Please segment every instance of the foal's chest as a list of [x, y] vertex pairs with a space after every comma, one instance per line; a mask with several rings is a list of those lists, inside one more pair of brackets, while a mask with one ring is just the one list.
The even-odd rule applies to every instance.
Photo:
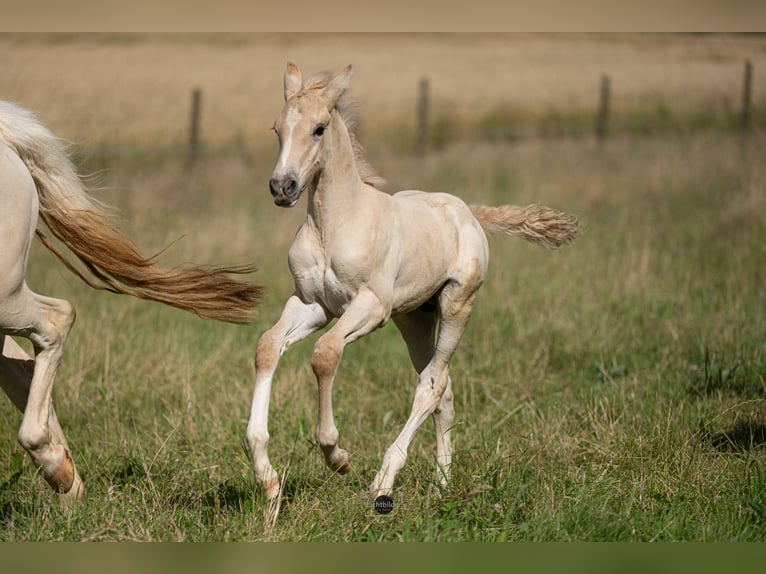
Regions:
[[352, 263], [339, 258], [334, 259], [320, 246], [306, 237], [301, 231], [297, 236], [289, 252], [289, 266], [295, 282], [296, 288], [306, 301], [312, 302], [316, 301], [321, 303], [336, 316], [340, 316], [357, 293], [359, 280], [359, 274]]

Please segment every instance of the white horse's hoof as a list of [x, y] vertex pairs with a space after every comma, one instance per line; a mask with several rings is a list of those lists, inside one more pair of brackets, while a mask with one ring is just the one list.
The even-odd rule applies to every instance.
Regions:
[[71, 488], [66, 492], [59, 493], [59, 500], [64, 507], [69, 508], [81, 503], [84, 501], [85, 493], [85, 487], [78, 473], [75, 470], [75, 476]]

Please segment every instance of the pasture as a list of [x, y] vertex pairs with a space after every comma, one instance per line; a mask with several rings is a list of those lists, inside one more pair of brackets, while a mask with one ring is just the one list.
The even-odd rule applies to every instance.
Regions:
[[[35, 244], [27, 278], [35, 291], [70, 300], [79, 311], [53, 391], [58, 415], [89, 493], [82, 506], [62, 509], [16, 440], [21, 416], [7, 399], [0, 400], [0, 540], [297, 541], [766, 541], [766, 209], [766, 142], [762, 118], [766, 54], [761, 37], [304, 35], [206, 36], [5, 36], [0, 36], [0, 96], [34, 109], [55, 133], [75, 143], [75, 158], [102, 200], [119, 208], [124, 228], [147, 254], [162, 250], [162, 263], [257, 264], [253, 278], [269, 290], [253, 325], [245, 327], [205, 321], [163, 306], [92, 291]], [[253, 387], [252, 364], [258, 336], [275, 322], [292, 287], [286, 252], [305, 214], [305, 199], [290, 211], [275, 207], [267, 188], [278, 146], [269, 129], [282, 104], [282, 74], [288, 58], [309, 72], [353, 63], [357, 71], [351, 94], [360, 103], [362, 144], [391, 192], [409, 187], [452, 193], [472, 203], [542, 203], [578, 215], [586, 231], [574, 244], [552, 253], [518, 239], [490, 236], [490, 271], [452, 366], [456, 413], [452, 485], [443, 491], [436, 485], [433, 423], [427, 420], [416, 436], [394, 492], [395, 511], [377, 515], [363, 498], [384, 453], [408, 416], [416, 381], [405, 347], [392, 324], [346, 348], [334, 389], [335, 418], [353, 467], [345, 477], [331, 476], [315, 443], [316, 384], [309, 364], [314, 335], [284, 354], [275, 378], [270, 410], [270, 459], [288, 482], [280, 519], [272, 530], [264, 526], [265, 497], [255, 483], [244, 439]], [[503, 138], [486, 126], [490, 117], [577, 124], [595, 103], [598, 74], [609, 71], [621, 95], [614, 118], [652, 118], [736, 109], [742, 59], [753, 61], [756, 125], [747, 135], [712, 122], [687, 128], [617, 132], [600, 146], [589, 136]], [[438, 142], [423, 159], [412, 155], [416, 84], [419, 76], [430, 75]], [[190, 169], [183, 152], [188, 91], [202, 85], [204, 152]]]

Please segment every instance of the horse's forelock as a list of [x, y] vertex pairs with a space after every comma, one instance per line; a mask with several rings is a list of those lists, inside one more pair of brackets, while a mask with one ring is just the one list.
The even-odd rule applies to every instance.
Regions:
[[[358, 121], [358, 114], [355, 102], [344, 93], [337, 100], [335, 107], [340, 114], [349, 131], [353, 133]], [[334, 78], [336, 76], [330, 71], [326, 70], [314, 74], [307, 78], [303, 83], [301, 93], [304, 94], [314, 91], [320, 91], [326, 88]]]
[[331, 82], [334, 77], [334, 74], [328, 70], [326, 70], [313, 74], [303, 81], [303, 92], [307, 92], [313, 90], [324, 89]]

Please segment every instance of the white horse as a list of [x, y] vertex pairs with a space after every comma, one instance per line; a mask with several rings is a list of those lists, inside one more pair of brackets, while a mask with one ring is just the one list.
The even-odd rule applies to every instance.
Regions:
[[[46, 480], [65, 502], [82, 500], [84, 488], [52, 404], [52, 386], [67, 336], [75, 320], [75, 309], [69, 302], [37, 294], [27, 286], [25, 278], [29, 249], [35, 233], [69, 268], [92, 287], [162, 302], [212, 319], [241, 323], [251, 320], [253, 309], [262, 296], [262, 287], [229, 279], [227, 273], [248, 273], [251, 267], [219, 268], [183, 267], [164, 269], [142, 256], [130, 239], [115, 227], [106, 211], [85, 190], [60, 141], [29, 112], [11, 103], [0, 102], [0, 352], [0, 385], [12, 401], [25, 414], [17, 437]], [[38, 213], [53, 234], [69, 248], [100, 283], [88, 279], [52, 245], [37, 225]], [[33, 343], [35, 356], [33, 361], [10, 335], [28, 338]]]
[[277, 323], [259, 338], [255, 360], [255, 387], [247, 434], [256, 479], [263, 485], [268, 500], [279, 501], [281, 481], [268, 459], [268, 408], [272, 379], [280, 356], [287, 348], [336, 319], [336, 323], [316, 342], [311, 363], [318, 382], [318, 419], [315, 437], [331, 470], [342, 474], [349, 471], [349, 454], [338, 445], [339, 434], [334, 421], [331, 398], [332, 385], [345, 346], [393, 320], [403, 336], [419, 378], [411, 414], [394, 443], [388, 449], [369, 491], [372, 498], [390, 494], [415, 432], [428, 416], [433, 416], [436, 433], [437, 474], [443, 485], [450, 479], [451, 433], [454, 417], [452, 382], [448, 373], [449, 362], [461, 338], [488, 266], [488, 245], [484, 229], [518, 235], [551, 248], [573, 241], [580, 229], [575, 218], [542, 206], [467, 206], [462, 200], [449, 194], [406, 190], [391, 196], [376, 189], [382, 183], [364, 158], [353, 133], [354, 119], [345, 92], [352, 76], [352, 65], [336, 76], [323, 72], [304, 81], [296, 65], [288, 64], [284, 77], [284, 107], [274, 126], [280, 145], [278, 163], [269, 184], [276, 206], [294, 207], [304, 190], [308, 194], [307, 216], [289, 251], [289, 265], [296, 286]]

